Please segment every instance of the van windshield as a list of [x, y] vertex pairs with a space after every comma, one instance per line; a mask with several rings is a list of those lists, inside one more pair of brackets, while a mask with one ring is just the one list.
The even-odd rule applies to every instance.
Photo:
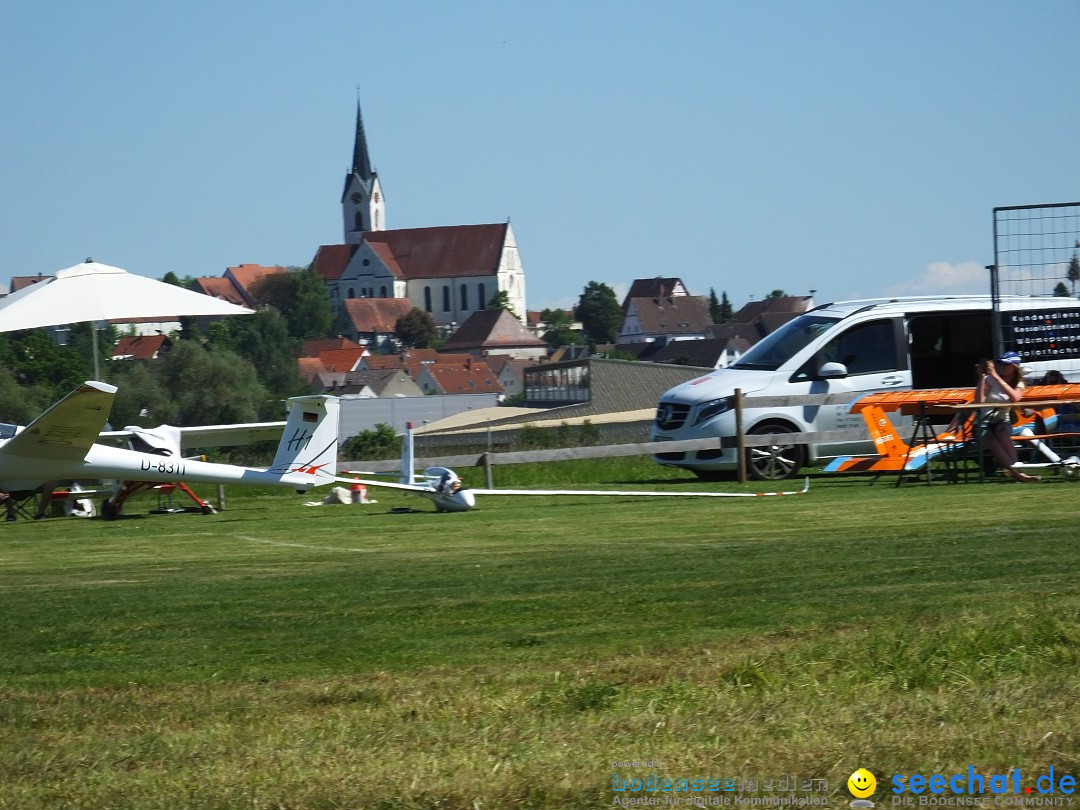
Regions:
[[757, 343], [731, 367], [738, 369], [767, 370], [771, 371], [776, 370], [820, 335], [838, 322], [841, 318], [812, 314], [806, 314], [790, 321]]

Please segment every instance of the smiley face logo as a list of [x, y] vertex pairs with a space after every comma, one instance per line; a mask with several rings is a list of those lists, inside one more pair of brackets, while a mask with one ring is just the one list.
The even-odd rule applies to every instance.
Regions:
[[864, 768], [860, 768], [851, 774], [847, 783], [848, 788], [851, 794], [857, 798], [866, 798], [873, 794], [876, 788], [876, 779], [872, 773]]

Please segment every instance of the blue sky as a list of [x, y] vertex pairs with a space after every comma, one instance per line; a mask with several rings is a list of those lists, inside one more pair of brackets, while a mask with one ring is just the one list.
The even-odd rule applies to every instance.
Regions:
[[513, 221], [526, 271], [529, 308], [571, 304], [589, 279], [624, 288], [635, 277], [680, 275], [694, 294], [726, 291], [736, 307], [778, 288], [822, 301], [903, 293], [985, 292], [992, 254], [992, 207], [1080, 200], [1080, 4], [1074, 0], [1015, 2], [745, 2], [553, 0], [542, 2], [335, 2], [35, 2], [12, 0], [0, 6], [0, 154], [0, 287], [14, 275], [49, 274], [89, 257], [145, 275], [218, 276], [237, 263], [307, 265], [319, 244], [343, 241], [339, 196], [351, 156], [355, 103], [359, 91], [372, 158], [384, 186], [390, 228]]

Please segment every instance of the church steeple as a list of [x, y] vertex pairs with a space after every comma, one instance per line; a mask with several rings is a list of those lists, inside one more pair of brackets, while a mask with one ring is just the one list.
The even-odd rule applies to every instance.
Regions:
[[345, 243], [358, 244], [364, 231], [380, 231], [385, 229], [385, 204], [378, 175], [372, 168], [361, 111], [359, 97], [357, 103], [355, 135], [351, 169], [346, 176], [342, 197]]
[[371, 167], [370, 159], [367, 146], [359, 98], [357, 102], [355, 135], [352, 166], [352, 173], [356, 174], [368, 183], [375, 175]]

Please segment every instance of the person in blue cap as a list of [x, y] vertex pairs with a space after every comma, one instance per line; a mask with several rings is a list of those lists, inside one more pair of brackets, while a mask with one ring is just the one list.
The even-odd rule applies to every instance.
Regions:
[[[1007, 352], [994, 362], [987, 360], [981, 362], [979, 382], [975, 392], [975, 402], [996, 403], [1018, 403], [1022, 397], [1025, 385], [1021, 368], [1022, 357], [1017, 352]], [[994, 459], [1006, 477], [1023, 482], [1040, 481], [1040, 476], [1027, 474], [1015, 468], [1018, 462], [1017, 452], [1012, 442], [1012, 429], [1010, 421], [1011, 407], [995, 407], [987, 411], [985, 440]]]

